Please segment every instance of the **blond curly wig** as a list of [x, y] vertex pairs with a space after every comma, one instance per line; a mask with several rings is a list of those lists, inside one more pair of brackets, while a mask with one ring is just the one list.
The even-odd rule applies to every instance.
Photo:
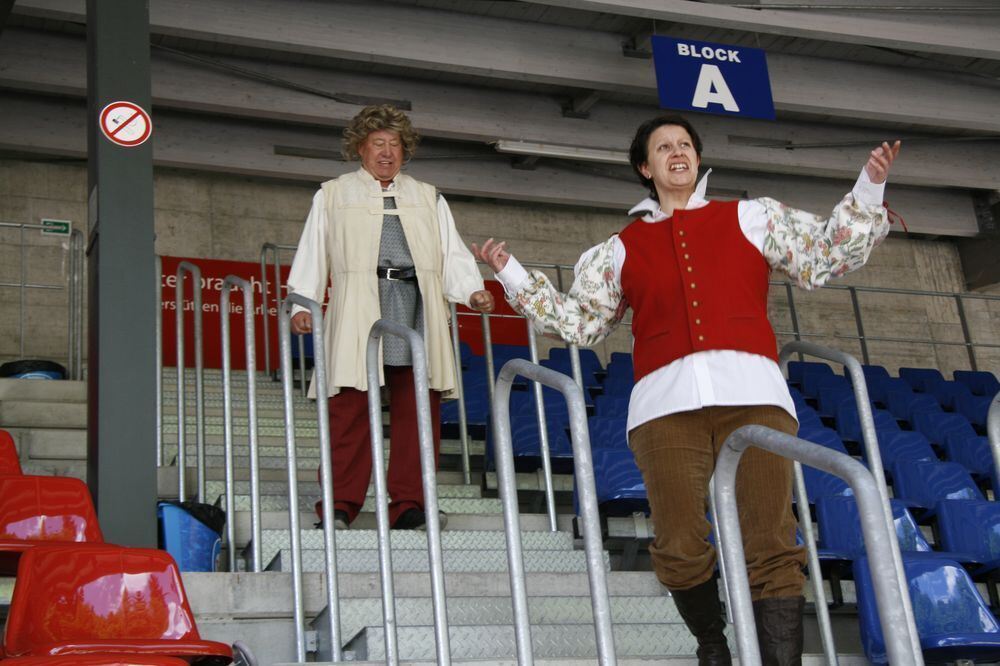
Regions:
[[413, 128], [409, 118], [400, 110], [389, 104], [367, 106], [354, 117], [343, 132], [344, 140], [342, 151], [344, 158], [348, 160], [360, 159], [359, 148], [370, 133], [379, 130], [399, 132], [406, 160], [412, 158], [420, 139], [419, 135]]

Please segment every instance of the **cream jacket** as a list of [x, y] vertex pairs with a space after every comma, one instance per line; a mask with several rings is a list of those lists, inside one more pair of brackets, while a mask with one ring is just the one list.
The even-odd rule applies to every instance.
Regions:
[[[425, 343], [430, 388], [450, 397], [455, 388], [455, 361], [448, 324], [449, 314], [448, 301], [467, 304], [472, 293], [485, 288], [473, 256], [459, 236], [449, 208], [433, 187], [400, 173], [387, 192], [364, 168], [324, 183], [315, 196], [293, 261], [287, 289], [323, 304], [327, 300], [325, 292], [329, 280], [331, 284], [325, 316], [324, 342], [329, 396], [336, 395], [343, 386], [367, 391], [366, 348], [369, 331], [380, 315], [376, 270], [381, 238], [384, 196], [394, 196], [398, 214], [412, 255], [425, 312]], [[384, 385], [384, 373], [379, 363], [379, 381]], [[315, 397], [314, 379], [308, 395]], [[304, 309], [296, 307], [293, 314]]]

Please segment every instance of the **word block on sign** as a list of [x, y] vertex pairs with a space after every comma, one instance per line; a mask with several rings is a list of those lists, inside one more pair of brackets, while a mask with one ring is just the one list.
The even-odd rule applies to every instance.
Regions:
[[661, 107], [675, 109], [774, 120], [775, 113], [766, 61], [765, 51], [760, 49], [657, 36], [652, 38], [654, 64]]

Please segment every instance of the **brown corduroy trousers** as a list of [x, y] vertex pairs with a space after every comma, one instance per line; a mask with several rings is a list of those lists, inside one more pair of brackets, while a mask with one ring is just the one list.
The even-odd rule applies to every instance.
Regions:
[[[718, 454], [727, 437], [740, 426], [757, 424], [795, 435], [796, 421], [780, 407], [764, 406], [716, 406], [664, 416], [636, 427], [629, 434], [629, 442], [646, 485], [656, 535], [649, 548], [654, 569], [660, 582], [670, 590], [688, 589], [711, 579], [716, 563], [716, 551], [708, 541], [711, 530], [707, 517], [707, 491]], [[751, 446], [743, 454], [737, 473], [737, 499], [749, 580], [754, 601], [765, 598], [798, 596], [803, 593], [805, 550], [795, 542], [796, 525], [791, 506], [793, 471], [792, 461]]]

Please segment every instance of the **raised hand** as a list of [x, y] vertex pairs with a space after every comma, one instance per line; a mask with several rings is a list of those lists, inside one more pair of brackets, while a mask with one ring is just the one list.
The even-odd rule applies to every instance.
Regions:
[[873, 150], [868, 161], [865, 166], [865, 169], [871, 182], [877, 184], [885, 183], [892, 163], [899, 154], [901, 143], [898, 139], [891, 147], [887, 142], [883, 142], [880, 147]]
[[471, 246], [474, 256], [486, 263], [495, 273], [499, 273], [506, 265], [510, 255], [505, 249], [506, 243], [505, 241], [498, 242], [491, 238], [484, 242], [481, 248], [474, 243]]

